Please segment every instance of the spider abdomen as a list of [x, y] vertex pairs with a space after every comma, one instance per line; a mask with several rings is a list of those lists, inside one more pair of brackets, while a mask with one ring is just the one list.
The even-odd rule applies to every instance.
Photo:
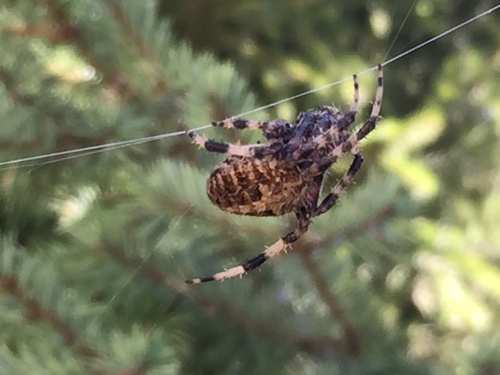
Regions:
[[230, 156], [216, 167], [207, 180], [207, 194], [210, 200], [222, 210], [242, 215], [263, 216], [279, 216], [294, 211], [301, 203], [307, 189], [306, 183], [296, 167], [291, 169], [275, 158], [269, 156], [260, 159], [236, 156]]

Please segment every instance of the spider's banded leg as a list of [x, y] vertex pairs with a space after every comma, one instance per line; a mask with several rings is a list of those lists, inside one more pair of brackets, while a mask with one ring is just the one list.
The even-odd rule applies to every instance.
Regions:
[[358, 78], [356, 74], [354, 74], [353, 77], [354, 92], [354, 96], [353, 101], [350, 108], [350, 112], [352, 112], [356, 113], [357, 111], [359, 100], [359, 87]]
[[229, 129], [234, 128], [242, 130], [245, 129], [261, 129], [274, 128], [280, 125], [273, 121], [269, 121], [249, 120], [237, 118], [233, 119], [229, 118], [221, 121], [216, 121], [212, 122], [212, 126], [220, 127], [229, 128]]
[[359, 86], [358, 79], [356, 74], [353, 75], [354, 89], [354, 96], [353, 101], [349, 110], [345, 115], [345, 117], [341, 119], [336, 127], [339, 132], [347, 128], [351, 124], [355, 121], [355, 117], [357, 112], [359, 100]]
[[280, 139], [285, 134], [291, 130], [292, 126], [291, 124], [282, 119], [278, 119], [271, 121], [245, 120], [247, 119], [233, 119], [229, 118], [222, 121], [211, 122], [213, 126], [228, 128], [234, 128], [242, 130], [245, 129], [258, 129], [262, 130], [264, 135], [268, 140], [273, 139]]
[[230, 278], [242, 275], [258, 267], [268, 260], [285, 250], [291, 244], [295, 242], [307, 231], [310, 221], [306, 219], [300, 219], [295, 230], [287, 234], [270, 246], [263, 252], [242, 264], [225, 270], [208, 277], [190, 279], [185, 282], [189, 284], [194, 284]]
[[359, 170], [362, 164], [363, 159], [360, 153], [356, 153], [350, 167], [346, 173], [342, 177], [334, 186], [329, 194], [325, 197], [311, 217], [315, 217], [325, 213], [334, 206], [341, 193], [342, 193], [353, 180], [355, 175]]
[[382, 67], [379, 63], [378, 68], [378, 74], [377, 87], [375, 96], [375, 100], [373, 104], [372, 111], [369, 119], [365, 122], [361, 128], [357, 133], [357, 139], [360, 140], [363, 138], [374, 129], [377, 120], [380, 113], [381, 105], [383, 94], [383, 74]]
[[[375, 99], [370, 117], [355, 134], [353, 134], [339, 146], [334, 149], [330, 152], [331, 162], [335, 162], [337, 158], [346, 153], [355, 147], [361, 139], [365, 138], [375, 127], [380, 112], [383, 93], [383, 72], [380, 63], [378, 66], [378, 78]], [[328, 137], [324, 137], [324, 135], [321, 135], [315, 138], [314, 143], [320, 148], [325, 147], [328, 143]]]
[[256, 149], [262, 149], [268, 145], [263, 144], [239, 145], [230, 144], [222, 142], [209, 139], [206, 138], [193, 131], [187, 133], [193, 140], [197, 144], [208, 151], [220, 153], [225, 153], [231, 155], [248, 156], [248, 157], [256, 155]]

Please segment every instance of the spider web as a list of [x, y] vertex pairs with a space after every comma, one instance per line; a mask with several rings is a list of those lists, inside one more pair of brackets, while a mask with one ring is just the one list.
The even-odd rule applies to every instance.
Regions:
[[[40, 167], [49, 164], [71, 159], [114, 150], [155, 141], [176, 136], [184, 135], [191, 130], [198, 131], [210, 128], [211, 124], [206, 124], [191, 129], [172, 132], [122, 141], [108, 143], [58, 152], [48, 153], [29, 157], [21, 158], [0, 162], [0, 170], [15, 168]], [[500, 3], [483, 12], [462, 22], [419, 44], [404, 51], [389, 59], [384, 61], [381, 65], [385, 67], [414, 52], [492, 13], [500, 8]], [[249, 111], [236, 114], [231, 118], [238, 118], [274, 107], [281, 104], [315, 93], [351, 80], [352, 76], [349, 76], [309, 90], [304, 91], [295, 95], [255, 108]], [[416, 4], [415, 0], [406, 15], [402, 23], [387, 50], [385, 57], [387, 57], [403, 27]], [[377, 69], [376, 65], [357, 73], [358, 77]], [[46, 161], [39, 163], [39, 160], [53, 159]], [[453, 8], [457, 7], [463, 0], [456, 4]]]
[[[40, 167], [45, 165], [62, 161], [115, 150], [186, 134], [186, 129], [147, 137], [143, 137], [129, 140], [109, 143], [59, 152], [50, 153], [0, 162], [0, 170], [14, 168], [27, 168]], [[492, 13], [500, 8], [500, 4], [493, 6], [485, 11], [462, 22], [415, 46], [409, 48], [391, 58], [387, 58], [416, 3], [415, 0], [411, 6], [391, 42], [387, 50], [382, 66], [387, 66], [412, 53]], [[135, 278], [141, 267], [150, 259], [154, 250], [148, 253], [123, 284], [106, 303], [103, 310], [97, 314], [72, 343], [71, 347], [76, 346], [92, 326], [105, 312], [124, 289]], [[315, 93], [351, 80], [350, 76], [329, 83], [268, 104], [233, 116], [235, 118], [245, 116]], [[179, 224], [190, 210], [189, 208], [172, 223], [173, 226]], [[209, 123], [188, 130], [200, 131], [212, 127]], [[375, 70], [377, 66], [373, 66], [356, 74], [360, 76]], [[179, 292], [165, 305], [164, 310], [168, 309], [180, 292]], [[149, 332], [154, 331], [155, 325], [149, 328]], [[463, 1], [456, 3], [456, 7]]]

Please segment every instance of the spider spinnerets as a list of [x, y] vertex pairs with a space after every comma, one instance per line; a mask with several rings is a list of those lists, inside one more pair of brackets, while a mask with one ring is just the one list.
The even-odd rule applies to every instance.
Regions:
[[[317, 109], [300, 113], [294, 123], [289, 123], [284, 120], [264, 121], [237, 119], [228, 119], [211, 124], [215, 126], [242, 129], [260, 129], [267, 141], [261, 144], [241, 145], [230, 144], [208, 139], [193, 131], [187, 132], [194, 142], [208, 151], [227, 154], [227, 158], [214, 169], [207, 181], [207, 193], [210, 200], [221, 209], [236, 214], [258, 216], [278, 216], [294, 212], [298, 221], [295, 229], [281, 238], [258, 255], [237, 266], [230, 268], [207, 277], [185, 280], [188, 285], [229, 278], [243, 274], [254, 269], [286, 249], [306, 232], [312, 219], [326, 212], [333, 207], [339, 196], [353, 180], [354, 176], [361, 166], [363, 159], [358, 148], [358, 142], [374, 129], [380, 112], [383, 90], [383, 73], [381, 65], [378, 65], [378, 78], [375, 98], [370, 117], [356, 133], [349, 132], [348, 126], [354, 122], [359, 100], [359, 89], [357, 75], [353, 75], [354, 87], [354, 99], [348, 112], [344, 113], [334, 106], [321, 106]], [[319, 203], [319, 197], [325, 172], [341, 156], [350, 152], [353, 156], [353, 160], [348, 170]]]

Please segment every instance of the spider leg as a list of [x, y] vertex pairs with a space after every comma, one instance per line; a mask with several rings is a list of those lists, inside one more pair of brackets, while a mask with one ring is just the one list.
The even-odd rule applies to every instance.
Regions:
[[285, 250], [290, 245], [298, 240], [307, 230], [310, 222], [309, 219], [299, 218], [298, 224], [294, 231], [291, 232], [282, 237], [264, 251], [256, 256], [248, 260], [242, 264], [214, 274], [211, 276], [186, 280], [186, 284], [195, 284], [212, 281], [219, 280], [240, 276], [258, 267], [268, 260]]
[[[356, 133], [353, 134], [339, 146], [335, 148], [330, 152], [331, 162], [335, 162], [337, 158], [346, 153], [350, 150], [356, 147], [359, 141], [364, 138], [374, 129], [380, 113], [383, 91], [383, 72], [380, 63], [378, 66], [378, 77], [375, 101], [373, 105], [371, 114], [369, 118]], [[325, 137], [324, 135], [320, 135], [312, 142], [320, 148], [324, 147], [328, 145], [329, 137]], [[339, 130], [333, 130], [336, 132]]]
[[251, 120], [236, 118], [228, 118], [221, 121], [215, 121], [211, 124], [216, 127], [222, 127], [231, 129], [232, 128], [241, 129], [239, 130], [248, 129], [262, 129], [275, 128], [281, 125], [275, 121], [267, 121]]
[[[349, 111], [341, 118], [336, 126], [332, 127], [324, 134], [318, 136], [307, 146], [294, 151], [293, 157], [297, 159], [306, 159], [312, 153], [319, 148], [327, 147], [333, 143], [338, 144], [339, 137], [342, 133], [350, 124], [354, 122], [357, 111], [359, 100], [359, 85], [357, 75], [353, 75], [354, 87], [354, 98]], [[356, 134], [351, 135], [348, 139], [341, 142], [341, 145], [333, 149], [330, 153], [330, 161], [325, 163], [329, 165], [337, 160], [337, 158], [346, 153], [358, 144], [358, 142], [374, 129], [380, 111], [383, 92], [383, 74], [382, 67], [379, 63], [378, 68], [378, 81], [374, 105], [369, 119]], [[330, 111], [334, 115], [336, 112], [331, 111], [332, 107], [323, 107]], [[318, 166], [319, 169], [323, 168]]]
[[315, 217], [323, 214], [333, 207], [341, 193], [342, 193], [353, 180], [355, 175], [359, 170], [363, 162], [363, 158], [359, 152], [354, 154], [354, 158], [348, 170], [342, 177], [334, 186], [331, 191], [323, 200], [313, 214], [312, 217]]
[[341, 131], [347, 128], [351, 124], [355, 121], [355, 117], [356, 115], [359, 102], [359, 86], [358, 79], [356, 74], [353, 75], [354, 91], [354, 96], [353, 101], [349, 110], [345, 115], [339, 122], [337, 126], [337, 131]]
[[383, 94], [383, 73], [382, 66], [378, 63], [378, 74], [377, 87], [375, 97], [375, 99], [370, 117], [364, 124], [361, 129], [357, 133], [357, 139], [360, 140], [365, 137], [368, 133], [372, 131], [375, 127], [376, 122], [380, 113], [381, 105]]
[[222, 127], [231, 129], [234, 128], [242, 130], [245, 129], [261, 129], [267, 140], [276, 139], [282, 139], [284, 136], [292, 131], [292, 125], [284, 120], [282, 119], [278, 119], [271, 121], [248, 120], [244, 119], [235, 119], [229, 118], [224, 120], [212, 122], [212, 125], [218, 127]]
[[221, 142], [206, 138], [193, 131], [191, 131], [186, 134], [193, 139], [194, 143], [198, 144], [200, 147], [204, 148], [208, 151], [220, 153], [225, 153], [231, 155], [247, 156], [248, 157], [256, 155], [256, 149], [262, 149], [269, 146], [265, 144], [238, 145]]

